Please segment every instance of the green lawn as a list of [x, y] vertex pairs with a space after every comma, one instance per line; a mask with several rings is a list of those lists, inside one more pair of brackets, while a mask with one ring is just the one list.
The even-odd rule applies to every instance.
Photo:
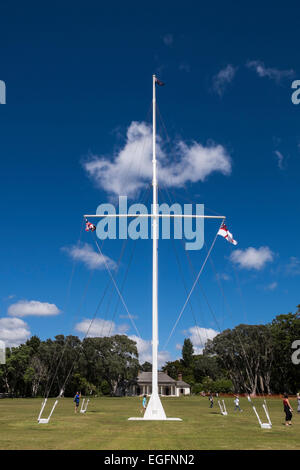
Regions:
[[[229, 416], [221, 416], [216, 400], [213, 409], [209, 408], [208, 398], [196, 397], [166, 398], [162, 400], [167, 416], [182, 418], [183, 422], [127, 421], [128, 417], [140, 416], [141, 398], [103, 398], [91, 399], [87, 413], [75, 415], [72, 399], [64, 398], [60, 400], [49, 424], [38, 424], [37, 419], [42, 399], [0, 399], [0, 449], [43, 449], [47, 450], [58, 449], [149, 450], [186, 450], [209, 449], [300, 449], [300, 416], [296, 412], [296, 400], [290, 402], [294, 408], [293, 425], [289, 427], [284, 426], [284, 417], [281, 399], [269, 399], [268, 405], [273, 426], [272, 430], [262, 430], [248, 401], [243, 398], [239, 401], [244, 412], [233, 412], [234, 406], [232, 398], [225, 398]], [[262, 417], [261, 399], [256, 399], [255, 404]], [[47, 413], [54, 400], [49, 399]]]

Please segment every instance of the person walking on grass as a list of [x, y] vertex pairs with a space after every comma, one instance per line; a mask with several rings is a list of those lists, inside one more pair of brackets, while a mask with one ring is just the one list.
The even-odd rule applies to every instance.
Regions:
[[210, 393], [209, 398], [210, 404], [210, 408], [213, 408], [214, 398], [213, 400], [213, 395], [214, 394]]
[[239, 396], [237, 395], [235, 395], [235, 399], [234, 400], [235, 406], [234, 411], [238, 410], [237, 409], [241, 412], [244, 411], [240, 408], [239, 401]]
[[144, 414], [146, 409], [147, 403], [147, 398], [145, 394], [143, 397], [141, 412], [143, 414]]
[[297, 408], [297, 412], [300, 413], [300, 393], [297, 393], [297, 406], [298, 404]]
[[286, 415], [285, 421], [285, 425], [287, 426], [291, 426], [292, 415], [293, 409], [290, 404], [287, 393], [284, 393], [283, 403], [285, 415]]
[[79, 407], [80, 397], [81, 399], [81, 394], [78, 392], [77, 391], [75, 397], [74, 395], [75, 409], [75, 413], [77, 413]]

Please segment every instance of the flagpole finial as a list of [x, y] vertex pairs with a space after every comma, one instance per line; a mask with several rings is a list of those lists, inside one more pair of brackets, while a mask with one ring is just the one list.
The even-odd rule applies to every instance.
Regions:
[[153, 79], [155, 83], [156, 84], [160, 86], [163, 86], [165, 83], [158, 79], [154, 73], [153, 78]]

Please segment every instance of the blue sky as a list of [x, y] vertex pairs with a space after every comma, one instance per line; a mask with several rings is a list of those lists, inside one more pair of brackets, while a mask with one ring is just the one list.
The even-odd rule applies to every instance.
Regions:
[[[299, 237], [300, 107], [291, 102], [293, 80], [300, 79], [299, 48], [299, 7], [295, 1], [285, 5], [261, 6], [257, 1], [246, 7], [232, 2], [197, 5], [193, 2], [134, 2], [103, 4], [96, 2], [53, 2], [47, 6], [34, 2], [13, 4], [3, 1], [0, 22], [0, 79], [6, 83], [6, 105], [0, 105], [1, 204], [1, 267], [0, 338], [11, 344], [18, 344], [34, 333], [43, 339], [62, 333], [84, 335], [109, 279], [104, 266], [89, 265], [87, 260], [97, 256], [91, 233], [82, 232], [82, 214], [95, 212], [99, 204], [112, 200], [118, 191], [126, 194], [129, 180], [136, 190], [131, 201], [140, 202], [147, 183], [147, 136], [151, 126], [152, 73], [167, 84], [157, 90], [159, 112], [158, 127], [162, 160], [161, 197], [180, 203], [204, 203], [207, 213], [226, 214], [229, 228], [239, 243], [235, 248], [219, 236], [201, 278], [201, 288], [196, 289], [165, 350], [164, 346], [186, 298], [183, 279], [188, 291], [194, 282], [189, 263], [180, 241], [160, 241], [159, 246], [159, 322], [161, 361], [178, 357], [185, 336], [192, 338], [196, 351], [201, 350], [201, 341], [218, 331], [242, 323], [267, 323], [279, 314], [294, 311], [299, 303], [300, 258]], [[149, 359], [151, 332], [151, 242], [128, 240], [116, 277], [119, 286], [126, 280], [122, 293], [142, 339], [138, 343], [142, 359]], [[95, 334], [127, 333], [132, 338], [137, 333], [111, 285], [94, 322]], [[128, 134], [136, 122], [138, 137], [144, 124], [146, 140], [137, 138], [136, 161], [141, 173], [133, 175]], [[102, 250], [108, 258], [117, 263], [122, 249], [122, 241], [108, 240]], [[209, 247], [218, 228], [218, 222], [205, 222], [205, 241]], [[196, 273], [200, 270], [206, 251], [188, 252]], [[80, 234], [81, 259], [73, 260]], [[100, 161], [107, 163], [108, 172], [99, 171]], [[94, 163], [98, 172], [87, 170], [90, 162]], [[118, 164], [120, 155], [124, 155], [124, 166]], [[207, 161], [205, 178], [202, 158]], [[212, 150], [216, 158], [215, 164], [211, 164]]]

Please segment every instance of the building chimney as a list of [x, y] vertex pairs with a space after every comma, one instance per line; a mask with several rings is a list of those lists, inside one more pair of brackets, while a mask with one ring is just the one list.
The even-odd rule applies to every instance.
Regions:
[[182, 373], [178, 373], [178, 381], [182, 381]]

